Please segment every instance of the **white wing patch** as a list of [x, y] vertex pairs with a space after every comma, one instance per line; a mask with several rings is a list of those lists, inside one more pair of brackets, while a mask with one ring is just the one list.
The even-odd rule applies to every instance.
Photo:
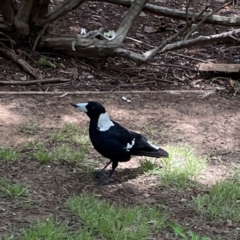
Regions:
[[128, 152], [134, 145], [135, 143], [135, 139], [134, 137], [131, 143], [127, 143], [127, 144], [126, 148]]
[[100, 131], [105, 131], [109, 130], [111, 126], [114, 126], [114, 124], [110, 119], [108, 114], [107, 113], [103, 113], [101, 114], [100, 115], [98, 120], [98, 124], [97, 124], [99, 132]]
[[149, 145], [155, 149], [158, 150], [160, 148], [158, 146], [154, 145], [149, 142], [148, 143]]

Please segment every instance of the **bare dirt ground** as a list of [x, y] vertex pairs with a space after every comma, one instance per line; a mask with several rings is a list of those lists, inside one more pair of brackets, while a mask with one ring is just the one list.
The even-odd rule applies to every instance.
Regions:
[[[0, 207], [0, 236], [11, 231], [19, 232], [33, 221], [48, 218], [51, 214], [58, 220], [68, 219], [73, 228], [77, 223], [63, 204], [68, 197], [76, 194], [80, 195], [83, 190], [91, 191], [110, 201], [120, 201], [125, 205], [138, 203], [158, 204], [168, 211], [170, 217], [188, 229], [192, 229], [202, 235], [209, 236], [213, 239], [238, 239], [238, 224], [230, 226], [225, 222], [210, 222], [194, 214], [189, 204], [191, 199], [205, 191], [207, 187], [229, 176], [233, 166], [240, 163], [240, 116], [239, 111], [240, 105], [239, 96], [233, 97], [232, 90], [229, 84], [229, 79], [239, 79], [239, 75], [217, 75], [213, 73], [204, 74], [197, 72], [195, 67], [198, 62], [211, 61], [222, 63], [238, 63], [239, 59], [238, 44], [219, 42], [213, 46], [211, 45], [185, 49], [159, 56], [154, 61], [159, 66], [139, 66], [127, 60], [114, 58], [82, 60], [67, 57], [54, 52], [33, 52], [27, 48], [19, 47], [18, 52], [37, 69], [37, 61], [41, 54], [48, 57], [56, 64], [57, 68], [41, 68], [43, 78], [57, 77], [72, 79], [68, 83], [27, 86], [1, 86], [0, 99], [0, 146], [16, 147], [29, 139], [19, 133], [19, 124], [36, 121], [39, 125], [39, 137], [50, 129], [59, 127], [64, 123], [76, 123], [85, 128], [88, 124], [87, 117], [71, 108], [68, 103], [93, 100], [100, 101], [106, 106], [114, 120], [131, 129], [142, 132], [163, 146], [173, 143], [186, 143], [195, 148], [198, 154], [208, 156], [208, 165], [200, 180], [202, 187], [196, 190], [177, 191], [165, 188], [157, 188], [153, 178], [139, 175], [137, 169], [139, 165], [136, 159], [126, 163], [121, 163], [116, 174], [116, 183], [102, 187], [98, 186], [91, 176], [87, 178], [75, 165], [64, 162], [55, 162], [49, 165], [40, 165], [30, 159], [25, 159], [0, 168], [0, 175], [27, 184], [32, 192], [31, 202], [19, 202], [7, 199], [1, 199]], [[62, 34], [78, 34], [82, 26], [89, 30], [99, 29], [102, 25], [109, 30], [115, 29], [126, 9], [106, 3], [88, 2], [54, 24], [53, 30]], [[149, 44], [154, 45], [176, 30], [181, 21], [142, 14], [132, 30], [129, 36]], [[0, 80], [18, 80], [22, 77], [31, 78], [28, 74], [8, 59], [0, 58]], [[230, 28], [204, 25], [199, 29], [198, 35], [207, 32], [215, 33], [220, 30]], [[132, 42], [129, 38], [125, 44], [130, 48], [141, 51], [148, 49], [146, 45]], [[233, 16], [238, 13], [238, 7], [222, 9], [220, 15]], [[173, 1], [166, 2], [160, 1], [161, 6], [181, 8], [181, 4]], [[163, 232], [155, 239], [175, 239], [171, 232]], [[216, 86], [223, 86], [225, 90], [207, 95], [199, 90], [216, 90]], [[160, 30], [150, 34], [143, 31], [145, 26], [156, 27]], [[103, 165], [106, 161], [94, 152], [93, 157]], [[30, 95], [10, 94], [14, 91], [22, 92], [26, 91], [33, 93]], [[173, 90], [181, 90], [177, 92], [153, 92], [150, 90]], [[75, 91], [89, 91], [89, 94], [70, 94]], [[37, 95], [37, 92], [55, 92], [55, 95], [45, 94]], [[122, 100], [122, 95], [132, 100], [131, 104]], [[59, 91], [71, 93], [61, 98]], [[132, 90], [144, 90], [140, 93], [131, 93]], [[118, 93], [119, 89], [127, 93]], [[108, 91], [105, 93], [98, 93], [98, 91]]]

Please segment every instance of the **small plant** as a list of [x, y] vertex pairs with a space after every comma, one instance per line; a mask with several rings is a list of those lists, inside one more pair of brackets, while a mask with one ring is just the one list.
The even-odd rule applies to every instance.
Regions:
[[64, 126], [53, 133], [51, 133], [50, 138], [55, 142], [60, 142], [71, 143], [76, 144], [81, 146], [81, 148], [85, 148], [87, 151], [90, 145], [90, 141], [88, 136], [86, 132], [87, 132], [86, 129], [78, 128], [76, 125], [72, 124], [65, 124]]
[[2, 161], [6, 163], [10, 161], [14, 161], [18, 159], [19, 157], [19, 152], [16, 151], [12, 149], [6, 148], [0, 148], [0, 161]]
[[169, 225], [173, 230], [176, 237], [181, 237], [181, 239], [186, 240], [211, 240], [210, 238], [206, 237], [202, 237], [200, 236], [196, 233], [190, 230], [186, 232], [185, 233], [185, 229], [181, 226], [174, 222], [170, 223]]
[[150, 172], [154, 170], [159, 169], [159, 166], [155, 163], [151, 161], [153, 160], [146, 158], [145, 159], [140, 161], [140, 168], [142, 172]]
[[9, 181], [5, 180], [1, 180], [0, 183], [0, 192], [2, 192], [4, 194], [13, 198], [21, 197], [26, 196], [28, 192], [28, 188], [21, 183], [19, 183], [11, 184]]
[[128, 208], [115, 205], [111, 205], [105, 202], [106, 201], [101, 201], [95, 197], [86, 193], [82, 193], [81, 197], [77, 197], [71, 198], [67, 201], [67, 206], [77, 215], [87, 228], [98, 233], [102, 238], [107, 239], [145, 239], [151, 235], [154, 231], [160, 228], [164, 225], [165, 221], [165, 216], [161, 216], [156, 208], [152, 207], [143, 206], [139, 206]]
[[239, 186], [240, 178], [239, 171], [232, 177], [234, 178], [226, 180], [219, 182], [212, 186], [208, 194], [205, 194], [194, 199], [194, 206], [198, 214], [204, 215], [210, 220], [219, 219], [226, 220], [230, 219], [233, 221], [240, 222], [240, 208], [239, 204], [240, 194], [240, 190]]
[[28, 123], [20, 125], [19, 130], [21, 133], [26, 134], [33, 135], [37, 133], [38, 129], [38, 125], [35, 123]]
[[67, 141], [71, 136], [76, 134], [78, 131], [77, 127], [73, 124], [66, 124], [61, 128], [59, 129], [50, 136], [52, 140], [58, 142]]
[[193, 185], [200, 173], [204, 168], [206, 163], [206, 159], [195, 156], [193, 149], [186, 145], [182, 146], [172, 146], [168, 148], [169, 158], [163, 158], [162, 163], [163, 167], [156, 172], [161, 176], [160, 180], [162, 185], [169, 185], [174, 186], [178, 188], [184, 188], [189, 185]]
[[32, 158], [37, 160], [39, 163], [44, 164], [51, 162], [49, 161], [53, 161], [55, 160], [55, 156], [54, 152], [48, 151], [45, 146], [41, 145], [37, 148], [39, 149], [34, 150], [31, 154], [31, 156]]
[[48, 220], [43, 222], [38, 222], [37, 224], [33, 225], [31, 225], [29, 229], [24, 231], [23, 236], [24, 236], [23, 239], [26, 240], [37, 240], [41, 239], [48, 240], [61, 240], [66, 239], [67, 234], [66, 233], [66, 226], [64, 225], [60, 225], [56, 226], [53, 222], [52, 220]]

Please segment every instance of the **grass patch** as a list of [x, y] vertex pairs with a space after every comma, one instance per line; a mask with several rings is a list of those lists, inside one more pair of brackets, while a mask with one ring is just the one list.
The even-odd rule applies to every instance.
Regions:
[[194, 206], [198, 214], [206, 216], [210, 220], [214, 220], [216, 219], [225, 221], [230, 220], [236, 222], [240, 222], [240, 208], [239, 204], [240, 194], [240, 190], [239, 186], [240, 182], [240, 171], [238, 170], [235, 174], [232, 179], [225, 180], [221, 182], [219, 182], [212, 186], [208, 194], [205, 194], [194, 199]]
[[36, 160], [40, 163], [42, 164], [46, 164], [52, 161], [66, 160], [67, 161], [79, 163], [79, 164], [83, 162], [87, 153], [86, 149], [82, 149], [82, 148], [77, 149], [73, 147], [66, 144], [63, 144], [59, 146], [53, 147], [49, 149], [45, 146], [40, 144], [40, 145], [34, 147], [34, 149], [31, 154], [31, 157]]
[[66, 226], [62, 224], [63, 225], [55, 225], [53, 221], [51, 220], [43, 222], [38, 222], [37, 224], [33, 225], [31, 225], [29, 229], [24, 231], [22, 240], [37, 240], [41, 239], [48, 240], [59, 240], [66, 239]]
[[194, 184], [201, 172], [204, 168], [206, 163], [206, 159], [198, 157], [194, 154], [194, 150], [187, 145], [182, 146], [171, 146], [167, 148], [169, 154], [169, 158], [165, 158], [161, 159], [161, 166], [152, 160], [147, 158], [140, 163], [141, 168], [146, 172], [151, 174], [155, 174], [160, 176], [160, 184], [166, 186], [173, 186], [179, 188], [184, 188], [190, 185]]
[[190, 230], [186, 232], [184, 228], [176, 223], [174, 222], [170, 223], [169, 225], [173, 230], [176, 237], [178, 237], [178, 239], [189, 240], [211, 240], [211, 238], [206, 237], [202, 237], [198, 235], [198, 234], [193, 231]]
[[9, 161], [14, 161], [18, 159], [20, 154], [16, 151], [12, 149], [6, 148], [0, 148], [0, 161], [2, 161], [4, 163], [11, 162]]
[[28, 142], [26, 148], [30, 150], [30, 157], [36, 160], [42, 164], [50, 163], [51, 161], [64, 160], [72, 162], [81, 163], [83, 162], [85, 157], [89, 150], [90, 145], [90, 141], [88, 135], [86, 134], [86, 130], [78, 128], [73, 124], [65, 124], [62, 128], [53, 130], [49, 135], [48, 133], [48, 138], [40, 142], [35, 140]]
[[7, 196], [10, 196], [12, 198], [24, 197], [25, 196], [28, 194], [28, 189], [24, 184], [20, 183], [11, 184], [10, 181], [4, 179], [0, 181], [0, 192]]
[[58, 224], [54, 223], [52, 219], [50, 219], [46, 221], [40, 221], [36, 223], [31, 225], [28, 229], [24, 230], [22, 236], [17, 238], [15, 238], [13, 234], [10, 236], [4, 238], [4, 239], [9, 240], [14, 240], [18, 239], [23, 240], [90, 240], [94, 239], [91, 231], [88, 229], [81, 228], [79, 231], [75, 232], [69, 232], [68, 229], [67, 224], [63, 223], [62, 224]]
[[38, 129], [38, 124], [36, 123], [31, 122], [29, 123], [25, 123], [20, 125], [19, 127], [19, 131], [24, 134], [33, 135], [37, 133]]
[[145, 239], [151, 235], [155, 231], [163, 226], [165, 222], [165, 216], [160, 215], [158, 210], [155, 207], [139, 206], [128, 208], [115, 205], [111, 205], [105, 201], [101, 201], [97, 198], [86, 193], [82, 193], [81, 197], [76, 197], [72, 198], [67, 201], [67, 205], [72, 211], [75, 214], [79, 217], [81, 222], [96, 235], [100, 236], [105, 239], [119, 240], [126, 239]]
[[75, 124], [64, 124], [63, 127], [57, 130], [50, 134], [50, 139], [54, 141], [55, 142], [68, 142], [74, 144], [80, 145], [85, 148], [88, 149], [90, 145], [90, 141], [87, 132], [87, 130], [82, 128], [77, 127]]

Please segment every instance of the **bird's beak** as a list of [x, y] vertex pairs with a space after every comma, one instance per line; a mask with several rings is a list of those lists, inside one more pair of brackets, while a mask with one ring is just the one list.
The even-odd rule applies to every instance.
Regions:
[[88, 112], [86, 106], [89, 104], [87, 103], [79, 103], [75, 104], [71, 103], [71, 105], [77, 108], [81, 111], [87, 113]]

